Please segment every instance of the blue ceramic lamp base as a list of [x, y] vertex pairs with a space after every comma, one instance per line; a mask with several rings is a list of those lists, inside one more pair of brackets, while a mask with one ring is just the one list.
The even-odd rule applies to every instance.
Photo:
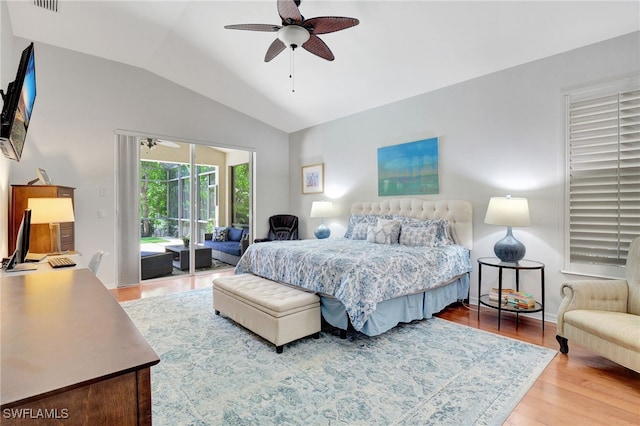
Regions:
[[506, 236], [494, 244], [494, 252], [499, 259], [504, 262], [515, 263], [524, 258], [526, 251], [525, 245], [513, 237], [512, 232], [512, 228], [508, 226]]
[[330, 229], [323, 223], [315, 230], [314, 235], [315, 235], [317, 239], [325, 239], [329, 237], [331, 232], [330, 233]]

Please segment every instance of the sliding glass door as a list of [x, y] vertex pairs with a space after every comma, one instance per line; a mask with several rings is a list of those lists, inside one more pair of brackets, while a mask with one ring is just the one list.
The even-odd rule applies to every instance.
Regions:
[[[217, 226], [232, 226], [237, 219], [240, 226], [250, 228], [250, 188], [246, 187], [250, 180], [251, 152], [242, 151], [176, 141], [163, 140], [149, 137], [138, 137], [139, 159], [137, 164], [139, 196], [137, 209], [132, 208], [124, 216], [134, 214], [139, 216], [139, 247], [140, 257], [139, 272], [142, 280], [196, 273], [214, 267], [234, 266], [218, 263], [209, 255], [208, 259], [202, 254], [207, 250], [206, 238]], [[132, 143], [132, 137], [119, 137], [124, 146]], [[124, 243], [134, 240], [119, 232], [119, 237]], [[127, 282], [118, 285], [131, 284], [133, 273], [125, 273]], [[240, 179], [232, 178], [233, 171], [238, 167], [242, 170], [238, 175]], [[234, 189], [235, 182], [240, 182], [241, 189]], [[130, 155], [132, 149], [126, 148]]]
[[117, 222], [116, 247], [117, 286], [133, 285], [143, 280], [177, 276], [210, 270], [211, 266], [220, 267], [234, 267], [211, 257], [208, 264], [202, 248], [217, 226], [230, 226], [252, 230], [252, 188], [253, 152], [222, 148], [173, 140], [166, 140], [134, 134], [119, 133], [116, 138], [116, 188], [116, 218]]

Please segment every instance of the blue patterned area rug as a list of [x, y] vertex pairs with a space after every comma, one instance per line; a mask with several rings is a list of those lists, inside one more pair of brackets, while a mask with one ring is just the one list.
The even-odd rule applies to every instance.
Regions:
[[211, 288], [122, 303], [124, 308], [161, 358], [161, 362], [152, 368], [153, 425], [354, 425], [501, 425], [554, 356], [554, 351], [435, 318], [401, 325], [378, 337], [370, 337], [357, 333], [349, 333], [348, 339], [342, 340], [330, 329], [322, 331], [320, 339], [307, 338], [286, 345], [282, 354], [277, 354], [274, 346], [222, 316], [214, 315]]

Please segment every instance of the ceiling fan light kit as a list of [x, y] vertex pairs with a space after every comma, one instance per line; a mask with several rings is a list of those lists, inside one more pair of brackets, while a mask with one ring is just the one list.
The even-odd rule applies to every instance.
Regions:
[[147, 153], [149, 150], [153, 150], [155, 149], [157, 145], [157, 141], [152, 138], [141, 138], [140, 143], [141, 146], [147, 148]]
[[279, 40], [292, 49], [296, 48], [303, 45], [310, 38], [310, 34], [308, 30], [300, 26], [296, 25], [290, 25], [282, 27], [278, 31], [277, 36]]

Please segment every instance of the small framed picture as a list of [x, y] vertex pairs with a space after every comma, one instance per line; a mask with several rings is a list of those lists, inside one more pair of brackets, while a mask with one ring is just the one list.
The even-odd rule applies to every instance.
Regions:
[[307, 194], [322, 193], [324, 190], [324, 177], [323, 162], [322, 164], [310, 165], [302, 167], [302, 193]]
[[38, 178], [39, 181], [44, 185], [51, 185], [52, 183], [51, 179], [48, 177], [47, 173], [44, 169], [38, 168], [37, 167], [36, 171]]

